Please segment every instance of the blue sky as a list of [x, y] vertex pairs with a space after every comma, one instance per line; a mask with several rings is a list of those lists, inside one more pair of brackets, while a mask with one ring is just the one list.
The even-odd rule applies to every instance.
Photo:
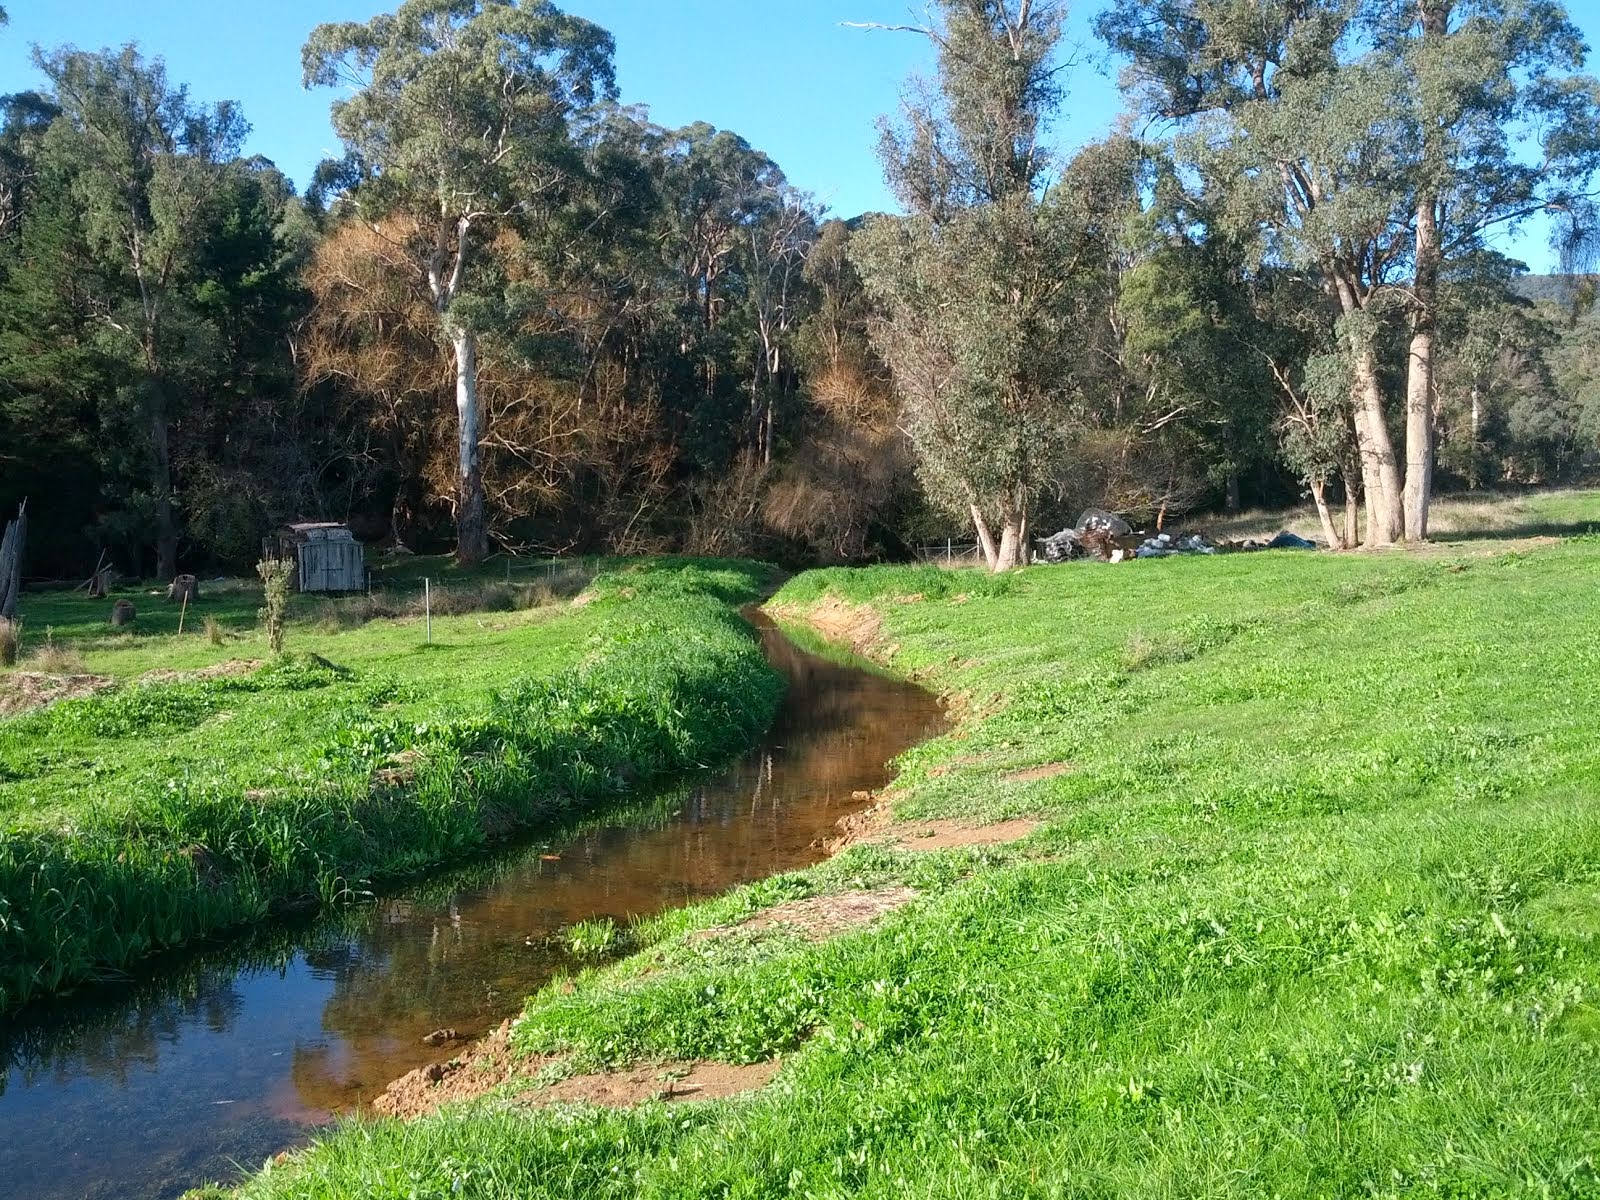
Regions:
[[[921, 0], [566, 0], [563, 8], [600, 23], [616, 36], [618, 76], [624, 102], [648, 104], [656, 121], [676, 127], [698, 119], [735, 131], [777, 160], [792, 181], [842, 216], [893, 207], [875, 159], [875, 119], [895, 108], [904, 78], [929, 60], [923, 40], [912, 35], [844, 29], [843, 22], [902, 22], [920, 16]], [[301, 89], [299, 51], [309, 30], [321, 21], [366, 19], [386, 5], [374, 0], [5, 0], [12, 24], [0, 32], [0, 93], [38, 85], [28, 54], [32, 43], [100, 48], [136, 40], [147, 54], [164, 56], [172, 78], [186, 82], [196, 100], [237, 99], [254, 128], [248, 148], [270, 158], [303, 187], [317, 162], [338, 149], [326, 119], [331, 92]], [[1113, 71], [1088, 29], [1098, 2], [1074, 7], [1068, 39], [1079, 61], [1057, 138], [1064, 150], [1095, 139], [1108, 130], [1120, 108]], [[1600, 41], [1600, 5], [1593, 0], [1569, 0], [1569, 7], [1592, 45]], [[1513, 248], [1539, 270], [1550, 266], [1539, 230], [1531, 230]]]

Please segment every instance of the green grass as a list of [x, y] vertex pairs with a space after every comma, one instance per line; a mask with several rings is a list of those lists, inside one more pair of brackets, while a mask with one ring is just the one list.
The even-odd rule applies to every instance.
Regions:
[[431, 645], [417, 622], [374, 621], [347, 632], [326, 632], [317, 616], [290, 629], [290, 654], [242, 675], [200, 678], [143, 678], [152, 663], [200, 665], [211, 658], [266, 656], [253, 637], [219, 649], [197, 636], [145, 632], [118, 646], [71, 620], [72, 597], [32, 597], [23, 613], [56, 617], [54, 641], [78, 648], [90, 667], [125, 680], [114, 689], [0, 722], [0, 1010], [123, 967], [147, 953], [262, 916], [284, 901], [352, 899], [380, 878], [411, 873], [466, 854], [515, 830], [548, 824], [610, 798], [634, 794], [644, 781], [725, 758], [744, 749], [770, 720], [782, 686], [733, 606], [755, 599], [769, 579], [766, 569], [744, 564], [654, 561], [600, 576], [585, 607], [436, 618]]
[[[352, 1122], [240, 1189], [249, 1198], [430, 1197], [1597, 1196], [1600, 1180], [1600, 539], [1529, 550], [1486, 544], [1419, 557], [1293, 553], [1031, 569], [997, 581], [973, 573], [897, 568], [803, 574], [775, 598], [797, 608], [829, 596], [876, 607], [894, 668], [932, 680], [962, 702], [960, 726], [904, 758], [902, 816], [1041, 817], [1041, 830], [1016, 847], [919, 855], [861, 846], [810, 872], [776, 878], [630, 931], [636, 956], [553, 985], [531, 1000], [514, 1033], [522, 1049], [572, 1054], [576, 1067], [695, 1055], [740, 1062], [790, 1054], [775, 1083], [755, 1098], [700, 1106], [537, 1112], [494, 1098], [411, 1124]], [[817, 946], [778, 932], [706, 940], [687, 933], [801, 895], [893, 882], [913, 885], [920, 898], [871, 928]], [[1016, 779], [1020, 767], [1071, 763], [1052, 778]]]

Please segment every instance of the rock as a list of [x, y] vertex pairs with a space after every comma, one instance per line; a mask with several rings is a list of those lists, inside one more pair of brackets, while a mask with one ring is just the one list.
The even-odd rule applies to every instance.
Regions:
[[1089, 532], [1099, 532], [1108, 534], [1113, 537], [1127, 537], [1133, 533], [1131, 526], [1121, 518], [1105, 510], [1097, 508], [1091, 508], [1084, 511], [1077, 522], [1076, 530], [1080, 535]]
[[1286, 530], [1281, 532], [1265, 544], [1267, 549], [1317, 549], [1317, 543], [1298, 536]]
[[460, 1036], [454, 1028], [442, 1028], [423, 1037], [422, 1040], [426, 1045], [437, 1046], [453, 1041], [458, 1040]]

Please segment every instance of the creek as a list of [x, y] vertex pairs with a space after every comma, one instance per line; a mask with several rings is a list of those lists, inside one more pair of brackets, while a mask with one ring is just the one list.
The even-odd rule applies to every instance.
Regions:
[[607, 917], [620, 922], [691, 903], [752, 880], [815, 863], [840, 819], [864, 806], [863, 793], [888, 783], [890, 759], [945, 727], [938, 701], [912, 684], [803, 651], [766, 618], [753, 614], [768, 659], [788, 680], [788, 692], [771, 731], [736, 764], [680, 782], [629, 813], [560, 841], [525, 844], [387, 896], [298, 925], [278, 923], [230, 941], [156, 961], [134, 981], [97, 988], [25, 1011], [0, 1025], [0, 1198], [19, 1200], [165, 1200], [208, 1181], [233, 1181], [277, 1151], [303, 1143], [335, 1116], [359, 1109], [395, 1078], [452, 1053], [423, 1043], [425, 1035], [447, 1027], [472, 1037], [492, 1029], [556, 974], [577, 969], [557, 935], [576, 921]]

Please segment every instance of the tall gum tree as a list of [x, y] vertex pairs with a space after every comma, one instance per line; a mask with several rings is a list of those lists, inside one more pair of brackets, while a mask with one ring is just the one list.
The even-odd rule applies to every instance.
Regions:
[[953, 512], [966, 510], [993, 571], [1026, 563], [1029, 508], [1058, 463], [1071, 387], [1070, 297], [1074, 279], [1070, 227], [1063, 208], [1043, 196], [1048, 160], [1041, 134], [1062, 99], [1057, 56], [1065, 10], [1051, 0], [937, 0], [929, 25], [894, 27], [929, 38], [937, 54], [937, 88], [909, 94], [900, 125], [884, 124], [880, 149], [887, 175], [908, 216], [876, 218], [857, 239], [851, 251], [869, 293], [882, 310], [873, 341], [892, 372], [921, 475], [931, 494]]
[[1547, 0], [1386, 0], [1376, 11], [1379, 52], [1391, 54], [1405, 81], [1405, 147], [1413, 194], [1413, 280], [1409, 289], [1411, 329], [1407, 363], [1404, 522], [1408, 542], [1427, 538], [1435, 453], [1440, 278], [1481, 251], [1490, 232], [1517, 226], [1539, 212], [1575, 213], [1585, 208], [1600, 159], [1600, 82], [1582, 73], [1587, 48], [1561, 5]]
[[498, 225], [535, 219], [582, 167], [569, 130], [577, 111], [615, 93], [612, 38], [602, 28], [560, 11], [547, 0], [407, 0], [394, 12], [363, 22], [325, 24], [314, 30], [303, 52], [305, 86], [346, 87], [353, 94], [332, 104], [332, 121], [348, 152], [339, 176], [348, 189], [345, 199], [376, 232], [385, 218], [404, 212], [425, 232], [406, 254], [454, 357], [458, 452], [456, 511], [458, 561], [474, 564], [488, 553], [488, 532], [481, 458], [482, 418], [478, 394], [479, 336], [504, 315], [505, 298], [475, 292], [474, 254], [485, 251]]
[[1227, 194], [1220, 203], [1242, 226], [1255, 225], [1263, 232], [1263, 258], [1314, 269], [1340, 317], [1339, 334], [1351, 361], [1351, 417], [1359, 449], [1370, 545], [1391, 545], [1403, 532], [1401, 470], [1390, 432], [1379, 364], [1377, 328], [1409, 243], [1395, 213], [1403, 210], [1403, 165], [1396, 155], [1402, 81], [1393, 64], [1356, 55], [1358, 0], [1270, 0], [1246, 6], [1224, 0], [1117, 0], [1097, 22], [1098, 33], [1131, 61], [1123, 86], [1148, 115], [1181, 123], [1184, 158], [1204, 176], [1208, 187]]

